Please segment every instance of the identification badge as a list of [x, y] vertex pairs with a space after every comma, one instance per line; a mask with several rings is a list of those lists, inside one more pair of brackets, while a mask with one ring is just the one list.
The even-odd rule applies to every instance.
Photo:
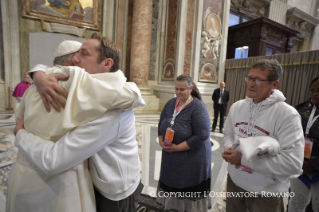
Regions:
[[312, 148], [313, 144], [312, 140], [308, 138], [305, 138], [305, 145], [304, 154], [304, 158], [310, 159], [311, 157]]
[[241, 163], [239, 163], [235, 165], [235, 168], [241, 171], [243, 171], [251, 174], [252, 170], [251, 168], [240, 164]]
[[173, 129], [169, 127], [170, 128], [167, 128], [165, 136], [164, 143], [169, 146], [171, 146], [173, 141], [174, 133], [175, 133]]

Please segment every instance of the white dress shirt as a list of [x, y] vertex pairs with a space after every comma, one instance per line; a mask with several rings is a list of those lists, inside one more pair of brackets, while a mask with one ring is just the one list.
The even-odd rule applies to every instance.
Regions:
[[222, 104], [222, 97], [224, 90], [225, 89], [220, 89], [220, 97], [218, 103], [218, 104]]

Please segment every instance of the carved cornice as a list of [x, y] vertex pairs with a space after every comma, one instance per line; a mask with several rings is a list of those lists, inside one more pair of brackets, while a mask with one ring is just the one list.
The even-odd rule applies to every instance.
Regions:
[[289, 35], [288, 33], [284, 31], [280, 28], [275, 27], [269, 24], [263, 24], [261, 28], [261, 38], [264, 39], [268, 38], [269, 39], [279, 43], [282, 44], [286, 43]]
[[289, 49], [292, 44], [291, 38], [299, 35], [299, 32], [293, 29], [267, 18], [263, 17], [262, 18], [256, 19], [246, 22], [228, 28], [228, 44], [237, 43], [249, 43], [255, 40], [259, 40], [270, 44], [282, 46], [280, 47], [285, 48], [287, 43]]
[[265, 16], [266, 8], [266, 6], [273, 0], [231, 0], [231, 10], [239, 12], [244, 14], [254, 19], [258, 18], [263, 17]]
[[229, 30], [230, 34], [228, 39], [231, 40], [247, 40], [247, 41], [259, 38], [262, 40], [270, 40], [282, 44], [286, 43], [288, 38], [290, 34], [286, 31], [282, 29], [267, 23], [261, 23], [259, 24], [247, 25], [247, 27], [238, 28], [237, 30], [233, 30], [231, 27]]
[[287, 18], [286, 23], [289, 27], [300, 31], [301, 33], [299, 36], [299, 37], [304, 38], [308, 38], [310, 37], [312, 28], [316, 27], [319, 23], [319, 19], [316, 18], [306, 13], [295, 7], [294, 7], [287, 10], [287, 14], [286, 16]]
[[288, 9], [287, 12], [287, 18], [289, 19], [291, 17], [295, 17], [307, 22], [308, 22], [309, 25], [312, 25], [312, 27], [317, 26], [319, 23], [319, 19], [312, 16], [295, 7]]

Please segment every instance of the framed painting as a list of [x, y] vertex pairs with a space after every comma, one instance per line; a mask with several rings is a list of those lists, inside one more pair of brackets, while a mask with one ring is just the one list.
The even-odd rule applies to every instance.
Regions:
[[100, 30], [101, 9], [101, 0], [22, 0], [22, 16], [26, 18], [35, 19], [51, 22], [59, 23], [67, 25], [71, 25], [84, 28], [88, 28], [94, 30]]

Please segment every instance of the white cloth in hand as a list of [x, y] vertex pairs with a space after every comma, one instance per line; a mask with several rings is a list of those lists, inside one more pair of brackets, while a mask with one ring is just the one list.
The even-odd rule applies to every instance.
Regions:
[[236, 149], [236, 147], [238, 151], [239, 147], [242, 154], [242, 157], [245, 157], [248, 161], [252, 161], [255, 157], [262, 155], [267, 154], [271, 156], [275, 156], [280, 153], [280, 146], [278, 140], [272, 137], [268, 136], [256, 136], [254, 137], [240, 138], [233, 144], [232, 149]]

